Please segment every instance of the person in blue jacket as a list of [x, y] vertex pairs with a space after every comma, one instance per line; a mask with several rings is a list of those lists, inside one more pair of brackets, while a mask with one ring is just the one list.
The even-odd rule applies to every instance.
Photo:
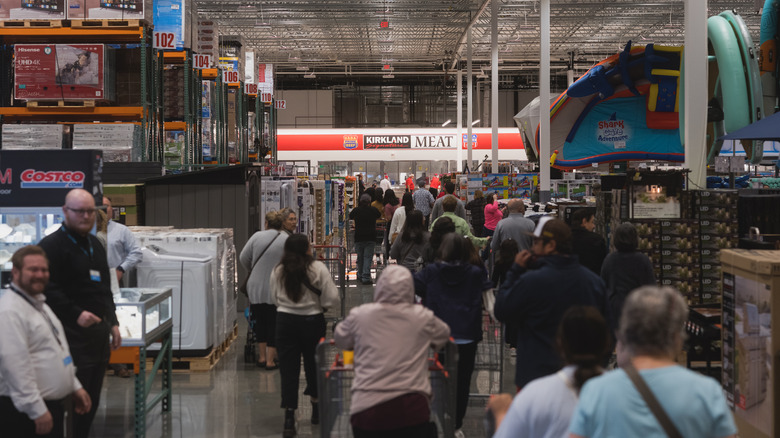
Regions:
[[554, 373], [562, 367], [563, 363], [556, 349], [556, 332], [563, 315], [573, 305], [595, 306], [609, 322], [610, 321], [605, 286], [601, 278], [580, 264], [576, 256], [572, 255], [571, 230], [562, 220], [542, 218], [534, 231], [532, 251], [524, 250], [517, 254], [514, 265], [509, 270], [498, 294], [495, 305], [495, 316], [500, 322], [513, 324], [517, 331], [517, 355], [515, 381], [518, 391], [532, 380]]
[[437, 252], [436, 262], [428, 265], [421, 271], [414, 274], [415, 293], [423, 298], [423, 304], [450, 327], [451, 334], [458, 348], [457, 392], [456, 399], [456, 430], [461, 428], [467, 407], [472, 373], [474, 368], [478, 342], [482, 339], [481, 321], [483, 304], [482, 297], [484, 290], [492, 293], [492, 284], [484, 267], [469, 263], [472, 243], [469, 239], [454, 232], [445, 235]]

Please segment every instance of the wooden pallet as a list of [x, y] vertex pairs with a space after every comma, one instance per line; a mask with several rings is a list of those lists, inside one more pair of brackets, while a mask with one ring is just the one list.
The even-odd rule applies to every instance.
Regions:
[[94, 19], [84, 20], [78, 19], [80, 20], [70, 20], [71, 24], [71, 28], [136, 28], [142, 26], [142, 21], [138, 19], [125, 20], [113, 19]]
[[[237, 339], [238, 333], [238, 328], [236, 324], [232, 331], [224, 341], [213, 347], [210, 353], [202, 357], [174, 357], [172, 361], [172, 368], [174, 373], [197, 373], [210, 371], [229, 350], [233, 342]], [[155, 358], [147, 358], [146, 369], [148, 370], [153, 367]]]
[[0, 28], [59, 28], [63, 27], [62, 20], [37, 20], [28, 19], [24, 20], [16, 20], [0, 21]]
[[91, 108], [96, 106], [95, 101], [91, 100], [83, 101], [64, 101], [28, 101], [25, 105], [29, 108], [49, 109], [52, 108]]

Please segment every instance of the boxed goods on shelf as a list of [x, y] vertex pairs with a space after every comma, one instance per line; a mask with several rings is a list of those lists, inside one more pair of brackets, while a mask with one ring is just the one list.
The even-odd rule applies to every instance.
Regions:
[[2, 149], [9, 150], [52, 149], [59, 149], [63, 148], [63, 125], [57, 124], [2, 124]]
[[114, 96], [114, 51], [104, 44], [16, 44], [14, 48], [14, 98], [22, 100], [113, 100]]
[[184, 131], [165, 131], [164, 166], [178, 166], [183, 164], [184, 142]]
[[734, 416], [741, 438], [776, 437], [780, 432], [780, 416], [776, 415], [776, 405], [780, 391], [777, 385], [780, 353], [780, 337], [774, 333], [780, 326], [780, 312], [778, 298], [780, 291], [780, 251], [731, 249], [722, 251], [720, 259], [723, 269], [723, 371], [723, 388], [730, 406], [734, 411]]
[[153, 0], [67, 0], [68, 5], [67, 12], [67, 18], [70, 20], [80, 19], [95, 20], [107, 19], [120, 20], [142, 20], [148, 24], [152, 24]]
[[133, 124], [73, 124], [73, 149], [103, 149], [105, 162], [130, 162], [139, 160], [143, 142], [141, 126]]
[[11, 20], [22, 20], [26, 19], [41, 20], [61, 20], [66, 18], [65, 0], [0, 0], [0, 21]]
[[219, 30], [216, 22], [208, 20], [199, 20], [198, 25], [198, 30], [196, 52], [200, 54], [204, 54], [212, 56], [212, 59], [215, 66], [218, 61], [219, 57]]
[[[174, 49], [179, 50], [193, 47], [193, 33], [197, 36], [197, 11], [193, 4], [192, 0], [154, 0], [153, 24], [155, 32], [173, 33], [174, 37]], [[193, 21], [193, 14], [196, 19]]]

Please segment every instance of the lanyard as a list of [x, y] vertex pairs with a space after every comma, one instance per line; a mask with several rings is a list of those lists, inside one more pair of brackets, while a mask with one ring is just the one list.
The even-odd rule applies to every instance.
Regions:
[[90, 258], [90, 262], [92, 261], [94, 252], [93, 247], [91, 241], [87, 237], [88, 249], [89, 247], [89, 252], [80, 245], [76, 240], [64, 226], [62, 225], [61, 230], [66, 233], [67, 237], [81, 250], [84, 254]]
[[51, 330], [54, 337], [61, 349], [64, 349], [62, 344], [59, 338], [59, 330], [57, 329], [44, 309], [38, 307], [32, 302], [30, 297], [26, 294], [21, 291], [12, 283], [10, 286], [10, 289], [21, 297], [29, 304], [34, 308], [39, 311], [44, 318], [47, 322]]

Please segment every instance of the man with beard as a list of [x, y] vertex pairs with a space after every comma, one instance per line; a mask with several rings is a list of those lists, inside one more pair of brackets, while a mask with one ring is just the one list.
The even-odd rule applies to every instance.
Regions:
[[43, 250], [37, 246], [25, 246], [12, 255], [12, 274], [11, 291], [4, 294], [0, 300], [0, 402], [0, 425], [3, 435], [22, 438], [38, 436], [61, 437], [66, 433], [65, 419], [71, 403], [75, 404], [75, 412], [83, 414], [91, 409], [90, 397], [79, 382], [62, 325], [45, 301], [43, 293], [49, 280], [48, 262]]
[[67, 194], [63, 208], [64, 222], [60, 229], [41, 240], [39, 244], [45, 251], [50, 263], [50, 282], [45, 293], [52, 310], [62, 322], [77, 370], [77, 376], [92, 400], [92, 409], [84, 415], [76, 415], [74, 419], [75, 437], [87, 438], [99, 402], [103, 379], [110, 355], [110, 349], [117, 349], [122, 343], [111, 290], [106, 251], [95, 236], [90, 233], [94, 225], [96, 216], [95, 201], [92, 194], [82, 189], [74, 189]]

